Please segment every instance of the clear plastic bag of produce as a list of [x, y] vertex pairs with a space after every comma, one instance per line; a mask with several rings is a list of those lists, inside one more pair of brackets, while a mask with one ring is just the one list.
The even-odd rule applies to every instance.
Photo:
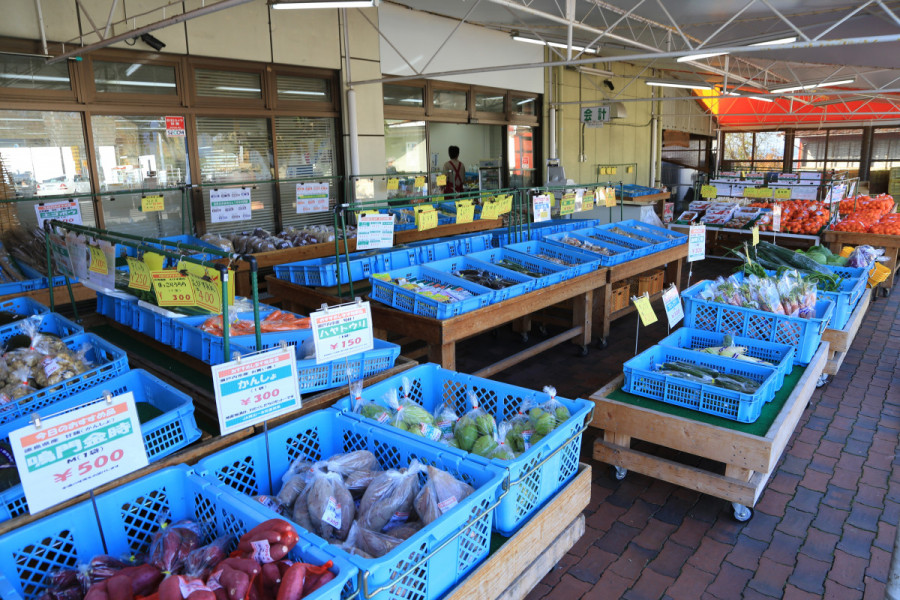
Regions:
[[189, 554], [201, 545], [200, 541], [202, 533], [200, 526], [194, 521], [182, 520], [171, 523], [164, 519], [160, 525], [160, 529], [155, 533], [150, 543], [148, 558], [148, 562], [166, 573], [177, 573], [181, 571]]
[[520, 454], [531, 448], [531, 439], [534, 433], [534, 428], [528, 413], [536, 405], [532, 399], [526, 399], [521, 404], [518, 409], [516, 414], [505, 422], [509, 427], [505, 436], [508, 445], [515, 453]]
[[407, 396], [399, 401], [397, 391], [393, 389], [388, 394], [386, 399], [393, 412], [390, 424], [398, 428], [413, 434], [421, 436], [433, 441], [441, 440], [441, 431], [435, 427], [432, 415], [423, 407]]
[[337, 472], [345, 478], [354, 472], [359, 471], [365, 472], [380, 469], [378, 462], [374, 454], [367, 450], [359, 450], [335, 455], [318, 463], [319, 466], [330, 472]]
[[4, 405], [17, 400], [38, 390], [29, 383], [31, 373], [31, 369], [23, 366], [16, 369], [11, 372], [8, 382], [0, 391], [0, 404]]
[[484, 456], [494, 449], [497, 427], [494, 417], [481, 408], [477, 395], [474, 390], [469, 390], [469, 401], [472, 408], [456, 422], [454, 429], [454, 436], [459, 448], [463, 450]]
[[184, 574], [190, 577], [205, 579], [210, 575], [215, 567], [228, 556], [228, 549], [235, 541], [234, 536], [229, 534], [219, 537], [209, 544], [195, 549], [187, 556], [184, 568]]
[[425, 469], [417, 460], [413, 460], [407, 469], [389, 469], [374, 479], [366, 490], [360, 502], [358, 513], [358, 519], [361, 526], [372, 531], [380, 532], [389, 527], [400, 525], [408, 521], [419, 486], [419, 474]]
[[404, 541], [402, 538], [397, 538], [390, 534], [391, 529], [386, 533], [375, 532], [359, 526], [358, 523], [354, 523], [352, 527], [358, 528], [356, 540], [357, 547], [375, 558], [379, 558], [388, 553]]
[[308, 510], [314, 533], [327, 540], [333, 538], [345, 540], [356, 514], [355, 503], [340, 474], [335, 472], [327, 472], [317, 468], [312, 473], [311, 481], [305, 494]]
[[533, 408], [528, 412], [534, 429], [534, 434], [530, 442], [534, 444], [548, 434], [560, 424], [569, 419], [571, 415], [568, 409], [556, 399], [556, 389], [551, 386], [544, 386], [543, 391], [551, 397], [545, 403], [538, 407]]
[[465, 483], [458, 480], [447, 472], [429, 465], [427, 469], [427, 480], [417, 495], [415, 501], [416, 512], [424, 524], [429, 524], [450, 510], [474, 491], [472, 487]]
[[884, 256], [884, 249], [877, 249], [869, 245], [862, 245], [855, 248], [851, 253], [848, 262], [848, 266], [855, 268], [871, 267], [874, 262], [887, 260]]
[[437, 406], [433, 414], [434, 424], [441, 432], [441, 441], [448, 443], [454, 440], [454, 427], [459, 418], [455, 411], [449, 403], [445, 401]]

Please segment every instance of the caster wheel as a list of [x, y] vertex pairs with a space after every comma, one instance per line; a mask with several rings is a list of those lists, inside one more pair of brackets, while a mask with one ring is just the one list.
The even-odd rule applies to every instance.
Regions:
[[520, 333], [520, 339], [522, 343], [527, 343], [529, 340], [529, 335], [527, 332], [524, 332]]
[[624, 480], [627, 474], [627, 469], [617, 466], [613, 466], [613, 470], [612, 475], [616, 480], [620, 481]]
[[583, 357], [588, 355], [589, 353], [589, 349], [587, 345], [581, 347], [579, 355]]
[[754, 513], [753, 509], [744, 505], [738, 503], [732, 502], [733, 512], [733, 517], [735, 521], [740, 522], [747, 522], [753, 517]]
[[608, 347], [608, 342], [606, 338], [601, 338], [603, 339], [598, 340], [596, 344], [599, 349], [604, 349]]
[[819, 378], [816, 384], [816, 387], [819, 388], [823, 387], [829, 383], [829, 378], [826, 374], [822, 374]]

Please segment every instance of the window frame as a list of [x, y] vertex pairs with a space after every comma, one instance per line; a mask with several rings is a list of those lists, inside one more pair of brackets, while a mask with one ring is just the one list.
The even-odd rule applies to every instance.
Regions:
[[[266, 69], [264, 87], [268, 89], [268, 94], [271, 99], [272, 109], [280, 111], [298, 111], [304, 114], [299, 116], [340, 116], [340, 87], [338, 78], [334, 76], [333, 72], [328, 70], [302, 67], [293, 67], [281, 65], [275, 65]], [[278, 98], [277, 88], [279, 76], [313, 78], [326, 80], [331, 94], [331, 100], [327, 101], [301, 100], [292, 101]]]
[[[139, 52], [116, 49], [108, 49], [104, 51], [87, 55], [79, 64], [82, 76], [81, 81], [84, 88], [84, 102], [102, 104], [137, 104], [144, 106], [151, 104], [162, 108], [171, 107], [180, 107], [184, 105], [185, 91], [184, 61], [176, 56], [165, 56], [155, 53]], [[168, 66], [174, 68], [176, 91], [175, 95], [111, 92], [97, 92], [93, 65], [94, 59], [103, 62], [108, 62], [132, 64], [136, 63], [159, 66]]]
[[[234, 61], [230, 60], [192, 57], [187, 66], [187, 98], [190, 106], [198, 108], [261, 109], [273, 109], [272, 99], [266, 75], [267, 71], [267, 65], [260, 63], [252, 63], [245, 61]], [[260, 85], [260, 98], [235, 98], [215, 96], [202, 96], [198, 94], [196, 87], [196, 73], [197, 69], [227, 72], [249, 73], [258, 74]]]
[[[508, 125], [510, 110], [510, 92], [506, 89], [474, 86], [470, 90], [470, 115], [474, 122], [488, 124]], [[476, 106], [476, 96], [479, 94], [488, 94], [492, 95], [503, 96], [503, 106], [501, 111], [495, 112], [477, 111]]]
[[[470, 122], [470, 115], [473, 110], [473, 102], [470, 85], [442, 81], [438, 82], [429, 80], [426, 85], [425, 108], [425, 116], [438, 117], [441, 121], [451, 123], [466, 123]], [[463, 92], [466, 97], [466, 110], [443, 109], [434, 107], [434, 92], [443, 90], [455, 92]]]
[[[28, 101], [32, 100], [45, 101], [60, 101], [77, 102], [83, 97], [78, 92], [76, 70], [78, 64], [68, 60], [68, 66], [70, 90], [40, 90], [28, 88], [2, 87], [4, 100], [17, 100]], [[41, 46], [37, 41], [9, 38], [0, 38], [0, 48], [6, 53], [13, 54], [41, 56]], [[48, 51], [52, 54], [63, 52], [60, 44], [48, 43]]]
[[[425, 120], [427, 113], [427, 107], [429, 103], [428, 88], [426, 80], [417, 80], [415, 81], [406, 81], [398, 82], [394, 85], [417, 88], [422, 90], [423, 106], [404, 106], [384, 104], [383, 95], [382, 100], [384, 115], [384, 119], [417, 120]], [[384, 82], [384, 84], [391, 85], [390, 81]]]

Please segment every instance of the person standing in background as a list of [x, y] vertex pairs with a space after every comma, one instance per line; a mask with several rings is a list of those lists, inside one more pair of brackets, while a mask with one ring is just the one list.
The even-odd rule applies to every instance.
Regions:
[[448, 149], [450, 160], [444, 163], [442, 172], [446, 175], [447, 181], [443, 191], [448, 194], [455, 193], [460, 193], [465, 191], [465, 165], [458, 159], [460, 151], [459, 146], [451, 145]]

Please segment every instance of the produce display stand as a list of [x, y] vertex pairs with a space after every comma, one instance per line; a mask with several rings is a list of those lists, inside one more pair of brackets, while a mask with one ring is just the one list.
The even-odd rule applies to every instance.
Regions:
[[[586, 353], [592, 337], [592, 310], [594, 290], [601, 290], [606, 286], [607, 269], [602, 268], [584, 275], [492, 305], [447, 319], [437, 319], [411, 314], [373, 302], [372, 309], [374, 325], [380, 338], [388, 333], [426, 342], [428, 359], [447, 369], [456, 370], [456, 343], [570, 299], [574, 301], [570, 329], [473, 373], [482, 377], [488, 377], [564, 342], [571, 340]], [[270, 276], [268, 280], [268, 291], [285, 310], [301, 313], [325, 304], [338, 304], [344, 301], [340, 297], [324, 294], [319, 291]]]
[[[785, 383], [784, 394], [788, 396], [764, 433], [752, 433], [752, 425], [736, 424], [727, 428], [728, 421], [718, 418], [690, 418], [695, 412], [685, 409], [664, 411], [657, 407], [671, 407], [651, 400], [633, 397], [640, 402], [631, 403], [610, 398], [614, 393], [618, 396], [624, 380], [623, 374], [590, 396], [596, 405], [592, 426], [603, 429], [603, 438], [595, 442], [593, 458], [614, 466], [618, 480], [624, 478], [628, 469], [731, 502], [736, 520], [745, 521], [753, 515], [751, 508], [759, 498], [799, 421], [809, 401], [827, 361], [830, 344], [823, 342], [807, 367], [801, 371], [792, 389]], [[674, 450], [724, 464], [724, 474], [699, 466], [693, 466], [664, 457]], [[666, 452], [644, 451], [630, 447], [633, 439], [654, 444]]]
[[624, 200], [624, 204], [638, 204], [643, 205], [666, 201], [670, 198], [670, 192], [659, 192], [659, 193], [640, 196], [633, 196], [621, 197], [617, 196], [619, 200]]
[[[80, 283], [71, 283], [72, 296], [70, 300], [65, 285], [58, 285], [53, 287], [53, 294], [57, 305], [69, 304], [73, 298], [75, 302], [87, 301], [96, 299], [96, 292]], [[49, 288], [43, 288], [41, 289], [0, 296], [0, 302], [20, 297], [29, 297], [42, 304], [49, 306], [51, 293]]]
[[827, 382], [827, 377], [836, 375], [846, 357], [847, 352], [852, 344], [861, 325], [864, 317], [871, 301], [872, 293], [866, 289], [854, 310], [851, 314], [845, 327], [841, 330], [826, 329], [823, 333], [822, 341], [829, 342], [829, 350], [828, 359], [819, 382], [820, 387]]
[[444, 596], [444, 600], [468, 600], [473, 598], [499, 600], [519, 600], [525, 597], [562, 558], [585, 533], [585, 518], [582, 512], [589, 502], [591, 493], [591, 466], [581, 463], [576, 477], [554, 497], [481, 565]]
[[[706, 226], [708, 256], [718, 258], [735, 258], [731, 256], [721, 256], [712, 251], [718, 248], [724, 248], [734, 247], [752, 239], [752, 229], [741, 229], [725, 228], [708, 225]], [[807, 249], [813, 246], [820, 245], [822, 238], [817, 235], [800, 234], [760, 231], [760, 239], [769, 241], [770, 236], [772, 243], [791, 249]], [[689, 233], [690, 225], [678, 223], [671, 223], [668, 228], [685, 234]]]
[[888, 260], [882, 264], [890, 270], [890, 276], [881, 284], [885, 290], [885, 294], [893, 287], [898, 266], [898, 253], [900, 253], [900, 236], [879, 234], [834, 231], [828, 230], [823, 233], [822, 238], [832, 252], [838, 255], [844, 246], [870, 245], [876, 248], [881, 248], [885, 250], [884, 256]]

